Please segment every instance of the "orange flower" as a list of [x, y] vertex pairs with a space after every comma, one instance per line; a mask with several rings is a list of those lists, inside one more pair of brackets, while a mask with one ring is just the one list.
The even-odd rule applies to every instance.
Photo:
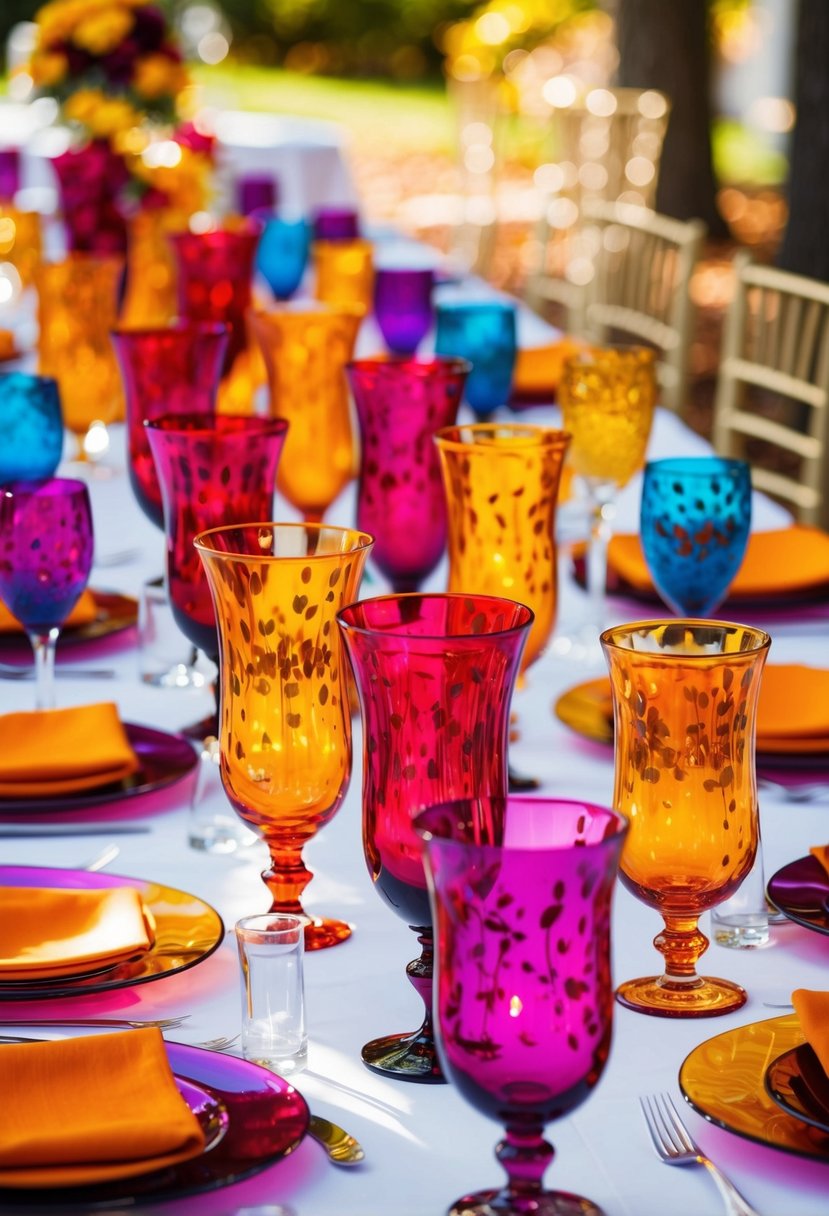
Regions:
[[117, 47], [129, 33], [135, 23], [133, 13], [114, 4], [98, 12], [92, 13], [79, 22], [72, 34], [72, 41], [78, 46], [97, 56], [105, 55]]
[[133, 84], [136, 91], [145, 98], [154, 99], [166, 94], [174, 95], [187, 83], [186, 73], [182, 66], [165, 54], [154, 53], [136, 59]]
[[35, 53], [32, 58], [29, 68], [35, 86], [48, 88], [59, 84], [64, 78], [68, 69], [68, 59], [62, 52], [48, 52]]

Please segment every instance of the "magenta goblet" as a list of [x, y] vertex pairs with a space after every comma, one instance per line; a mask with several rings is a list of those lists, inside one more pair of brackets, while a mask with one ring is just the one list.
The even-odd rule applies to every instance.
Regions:
[[423, 953], [407, 966], [407, 974], [426, 1007], [426, 1018], [416, 1032], [389, 1035], [365, 1044], [362, 1060], [378, 1073], [405, 1080], [432, 1082], [444, 1080], [436, 1057], [431, 1024], [432, 924], [419, 840], [411, 824], [419, 809], [461, 797], [506, 795], [509, 706], [521, 655], [533, 617], [529, 607], [488, 595], [435, 595], [384, 596], [350, 605], [337, 615], [357, 683], [363, 722], [363, 847], [370, 875], [381, 897], [416, 932]]
[[380, 267], [375, 271], [374, 290], [374, 311], [375, 319], [388, 349], [395, 354], [412, 355], [431, 328], [433, 317], [432, 294], [434, 282], [434, 274], [431, 268], [395, 267]]
[[[166, 582], [174, 619], [186, 637], [218, 666], [219, 642], [214, 609], [206, 572], [193, 542], [196, 534], [221, 525], [265, 522], [272, 517], [276, 472], [288, 424], [284, 419], [206, 413], [173, 415], [154, 419], [145, 424], [161, 487], [167, 549]], [[197, 737], [218, 736], [218, 716], [206, 723], [196, 723], [191, 730]]]
[[463, 359], [435, 358], [421, 361], [409, 359], [367, 359], [354, 361], [346, 368], [354, 398], [361, 436], [361, 459], [357, 509], [358, 527], [375, 537], [373, 560], [397, 592], [414, 591], [437, 565], [446, 547], [446, 502], [438, 453], [433, 440], [435, 431], [454, 422], [470, 365]]
[[226, 324], [184, 321], [166, 328], [142, 329], [115, 329], [111, 335], [124, 383], [129, 462], [128, 469], [131, 486], [139, 505], [150, 520], [163, 530], [164, 520], [160, 486], [144, 423], [164, 415], [213, 412], [229, 331]]
[[261, 223], [249, 217], [224, 229], [199, 233], [178, 233], [171, 237], [176, 259], [180, 316], [196, 321], [226, 323], [231, 330], [223, 368], [225, 374], [229, 371], [237, 357], [248, 346], [244, 315], [250, 305], [255, 255], [261, 232]]
[[86, 483], [74, 479], [51, 478], [38, 481], [13, 481], [3, 486], [0, 495], [0, 596], [9, 610], [24, 626], [33, 648], [36, 676], [36, 709], [54, 708], [54, 669], [55, 649], [61, 626], [77, 602], [88, 581], [93, 558], [93, 529], [90, 502]]
[[554, 1150], [542, 1137], [545, 1124], [572, 1111], [587, 1098], [602, 1074], [610, 1049], [614, 1000], [610, 957], [611, 901], [627, 822], [615, 811], [577, 801], [521, 797], [491, 798], [482, 796], [426, 810], [415, 820], [415, 830], [422, 838], [437, 946], [435, 1012], [438, 1053], [447, 1076], [474, 1107], [506, 1127], [495, 1154], [509, 1176], [506, 1186], [463, 1196], [449, 1211], [452, 1216], [601, 1216], [600, 1209], [582, 1196], [544, 1190], [541, 1182]]

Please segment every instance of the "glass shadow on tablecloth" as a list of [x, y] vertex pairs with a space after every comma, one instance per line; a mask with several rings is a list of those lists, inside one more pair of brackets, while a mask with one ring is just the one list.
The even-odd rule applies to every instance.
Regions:
[[155, 882], [115, 874], [33, 866], [0, 866], [0, 886], [75, 889], [88, 890], [129, 886], [137, 889], [155, 923], [155, 935], [152, 947], [138, 958], [92, 975], [38, 981], [0, 982], [0, 1001], [25, 1001], [68, 997], [108, 991], [149, 982], [193, 967], [207, 958], [218, 948], [224, 937], [224, 925], [218, 913], [204, 901], [186, 892]]
[[[174, 1075], [188, 1103], [210, 1094], [222, 1109], [217, 1115], [225, 1125], [223, 1136], [210, 1139], [203, 1154], [188, 1161], [143, 1175], [84, 1187], [61, 1188], [59, 1211], [107, 1211], [175, 1199], [222, 1188], [259, 1172], [295, 1150], [301, 1142], [308, 1127], [309, 1113], [305, 1100], [287, 1081], [256, 1065], [234, 1057], [169, 1041], [165, 1046]], [[0, 1185], [0, 1206], [7, 1210], [42, 1209], [42, 1205], [55, 1203], [54, 1190], [5, 1188]]]

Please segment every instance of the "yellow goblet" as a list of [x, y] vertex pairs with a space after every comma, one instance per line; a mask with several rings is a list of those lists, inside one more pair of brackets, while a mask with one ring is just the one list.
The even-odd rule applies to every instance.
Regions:
[[666, 926], [653, 942], [665, 959], [665, 974], [627, 981], [616, 990], [620, 1003], [640, 1012], [671, 1017], [699, 1017], [731, 1012], [746, 1001], [746, 991], [728, 980], [699, 977], [695, 965], [709, 943], [696, 924], [701, 913], [730, 897], [751, 869], [759, 840], [755, 768], [756, 713], [762, 670], [771, 640], [765, 632], [741, 625], [698, 620], [661, 620], [614, 627], [602, 633], [601, 642], [610, 668], [615, 724], [615, 808], [629, 818], [630, 826], [621, 861], [621, 882], [640, 900], [661, 912]]
[[[555, 524], [559, 485], [570, 436], [562, 431], [524, 424], [483, 423], [443, 428], [435, 436], [441, 460], [448, 507], [449, 592], [501, 595], [529, 606], [535, 614], [523, 655], [519, 683], [526, 669], [540, 656], [553, 630], [557, 608], [557, 566]], [[510, 788], [532, 788], [538, 784], [533, 778], [520, 777], [510, 770]]]
[[356, 473], [356, 449], [344, 366], [351, 360], [362, 315], [354, 306], [331, 307], [321, 304], [298, 307], [289, 305], [249, 313], [249, 323], [263, 352], [268, 376], [271, 415], [287, 418], [290, 424], [277, 477], [277, 490], [310, 521], [320, 522], [326, 510]]
[[116, 324], [123, 263], [120, 258], [73, 253], [61, 262], [41, 264], [34, 273], [39, 299], [39, 373], [58, 379], [65, 425], [79, 437], [79, 459], [98, 456], [108, 445], [104, 426], [124, 416], [123, 385], [109, 332]]
[[315, 273], [315, 295], [318, 300], [334, 305], [351, 305], [360, 308], [365, 316], [371, 310], [373, 298], [373, 286], [374, 276], [372, 243], [356, 238], [351, 240], [331, 241], [317, 241], [313, 243], [312, 254]]
[[[356, 600], [364, 563], [373, 542], [365, 532], [319, 525], [269, 523], [215, 528], [197, 535], [195, 543], [204, 564], [214, 603], [220, 646], [220, 739], [222, 784], [237, 814], [267, 842], [272, 863], [262, 876], [272, 895], [271, 911], [306, 916], [299, 899], [311, 876], [301, 857], [303, 845], [335, 814], [347, 791], [351, 770], [351, 723], [346, 684], [345, 659], [335, 619], [340, 608]], [[337, 944], [350, 936], [351, 927], [343, 921], [314, 917], [306, 923], [305, 946], [313, 950]]]
[[607, 549], [612, 529], [616, 495], [643, 466], [652, 423], [656, 397], [655, 352], [647, 347], [589, 347], [566, 361], [558, 391], [564, 428], [573, 436], [569, 457], [574, 472], [584, 480], [590, 499], [592, 519], [587, 564], [587, 582], [592, 608], [592, 623], [597, 635], [604, 625], [607, 567]]
[[21, 286], [28, 287], [33, 283], [36, 269], [41, 262], [42, 248], [41, 225], [39, 212], [23, 211], [9, 204], [0, 202], [0, 261], [8, 261], [15, 267], [20, 277]]

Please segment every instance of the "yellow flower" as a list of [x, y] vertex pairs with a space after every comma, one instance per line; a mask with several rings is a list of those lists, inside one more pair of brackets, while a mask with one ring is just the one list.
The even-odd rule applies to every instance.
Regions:
[[182, 66], [165, 55], [156, 53], [143, 56], [136, 60], [133, 81], [133, 85], [137, 92], [147, 99], [155, 99], [165, 94], [176, 95], [186, 83], [186, 74]]
[[48, 88], [57, 84], [64, 78], [68, 69], [68, 59], [62, 52], [46, 52], [33, 55], [29, 68], [35, 86]]
[[128, 101], [115, 98], [104, 98], [94, 111], [85, 121], [90, 130], [95, 137], [109, 138], [137, 124], [140, 120], [139, 115]]
[[105, 104], [105, 98], [102, 92], [96, 89], [81, 89], [68, 98], [64, 107], [64, 114], [67, 120], [79, 122], [88, 125], [92, 116], [98, 107]]
[[134, 18], [131, 12], [123, 8], [112, 5], [98, 12], [94, 12], [79, 22], [72, 34], [72, 41], [78, 46], [97, 56], [105, 55], [117, 47], [133, 27]]

